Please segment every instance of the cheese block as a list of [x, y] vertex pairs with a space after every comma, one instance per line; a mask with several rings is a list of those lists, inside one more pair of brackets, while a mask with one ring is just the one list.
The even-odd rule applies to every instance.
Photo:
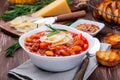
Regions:
[[31, 16], [37, 16], [35, 17], [43, 16], [41, 17], [55, 16], [68, 13], [71, 13], [71, 11], [66, 1], [67, 0], [55, 0], [55, 1], [43, 8], [32, 14], [34, 15]]

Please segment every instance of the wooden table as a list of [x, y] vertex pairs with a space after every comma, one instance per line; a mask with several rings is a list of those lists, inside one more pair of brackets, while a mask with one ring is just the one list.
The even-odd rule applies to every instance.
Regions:
[[[0, 80], [8, 80], [7, 74], [9, 70], [10, 70], [18, 66], [24, 62], [29, 59], [28, 55], [24, 53], [26, 52], [22, 49], [17, 50], [14, 55], [13, 57], [5, 57], [5, 49], [16, 42], [10, 35], [7, 35], [1, 31], [0, 32], [0, 44], [1, 42], [0, 47]], [[118, 65], [114, 67], [106, 67], [99, 65], [96, 69], [91, 75], [88, 79], [89, 80], [120, 80], [120, 65]], [[106, 33], [113, 32], [115, 31], [110, 28], [106, 26], [104, 29], [95, 36], [96, 37], [102, 42], [103, 39]], [[89, 10], [88, 13], [85, 18], [84, 16], [84, 19], [87, 19], [94, 20], [94, 19], [91, 14]], [[3, 0], [0, 5], [1, 7], [2, 5], [3, 4], [5, 0]]]

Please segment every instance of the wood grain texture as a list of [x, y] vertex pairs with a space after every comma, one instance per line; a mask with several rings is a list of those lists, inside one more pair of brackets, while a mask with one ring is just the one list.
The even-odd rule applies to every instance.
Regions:
[[[1, 31], [0, 32], [0, 80], [8, 80], [7, 74], [9, 70], [10, 70], [18, 66], [30, 58], [28, 56], [23, 49], [20, 49], [15, 52], [14, 56], [9, 58], [7, 57], [5, 57], [5, 49], [11, 45], [16, 42], [11, 36], [7, 35]], [[91, 75], [88, 79], [89, 80], [120, 80], [120, 65], [118, 65], [114, 67], [107, 67], [99, 65], [96, 69]], [[103, 39], [106, 34], [110, 32], [113, 32], [114, 34], [114, 30], [106, 26], [104, 29], [95, 36], [96, 37], [102, 42], [103, 42]], [[86, 17], [83, 18], [85, 19], [94, 20], [94, 19], [91, 14], [90, 12], [92, 12], [88, 10]], [[5, 1], [6, 0], [2, 0], [0, 4], [0, 5], [4, 5], [3, 4]]]
[[28, 56], [24, 53], [26, 52], [22, 50], [24, 49], [21, 49], [17, 50], [14, 56], [9, 58], [7, 57], [5, 57], [5, 52], [6, 48], [16, 42], [16, 41], [12, 39], [13, 38], [9, 36], [4, 34], [4, 33], [0, 31], [0, 44], [1, 42], [0, 47], [0, 66], [1, 64], [0, 71], [0, 80], [8, 80], [7, 75], [7, 73], [9, 70], [14, 68], [26, 61], [28, 58]]

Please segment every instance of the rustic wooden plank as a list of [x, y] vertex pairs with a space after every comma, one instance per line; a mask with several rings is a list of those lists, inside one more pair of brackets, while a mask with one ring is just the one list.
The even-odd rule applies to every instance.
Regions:
[[[16, 41], [12, 39], [12, 37], [5, 34], [0, 30], [0, 44], [1, 42], [0, 47], [0, 66], [1, 64], [0, 71], [0, 80], [8, 80], [7, 74], [9, 70], [14, 68], [21, 64], [27, 60], [29, 59], [29, 58], [23, 49], [18, 49], [20, 50], [16, 51], [14, 56], [9, 58], [5, 56], [5, 50], [11, 45], [15, 43], [16, 43]], [[5, 2], [8, 0], [2, 0], [0, 3], [0, 7], [1, 5], [0, 10], [0, 15], [4, 13], [2, 12], [5, 12], [6, 8], [7, 10], [8, 3]], [[4, 22], [0, 20], [0, 22], [3, 26]]]
[[27, 54], [24, 53], [26, 52], [22, 49], [18, 49], [20, 50], [16, 51], [14, 56], [9, 58], [7, 57], [5, 57], [5, 51], [7, 47], [15, 43], [17, 41], [13, 40], [13, 38], [9, 36], [4, 34], [4, 33], [0, 31], [0, 44], [1, 42], [0, 47], [0, 66], [1, 64], [0, 71], [0, 80], [8, 80], [7, 75], [7, 73], [9, 70], [14, 68], [26, 61], [28, 58]]

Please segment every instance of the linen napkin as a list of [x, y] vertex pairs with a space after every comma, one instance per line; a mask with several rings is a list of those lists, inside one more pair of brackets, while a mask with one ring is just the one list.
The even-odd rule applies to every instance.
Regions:
[[[13, 69], [8, 72], [8, 76], [10, 79], [11, 80], [73, 80], [74, 78], [74, 77], [79, 69], [80, 66], [78, 66], [73, 69], [67, 71], [61, 72], [49, 72], [41, 69], [35, 66], [31, 61], [32, 60], [29, 60], [25, 62], [21, 65], [16, 68]], [[96, 68], [98, 66], [95, 56], [94, 57], [90, 57], [90, 60], [87, 68], [84, 75], [83, 80], [87, 80], [87, 79]], [[107, 50], [111, 45], [103, 43], [101, 43], [101, 47], [100, 50]]]

